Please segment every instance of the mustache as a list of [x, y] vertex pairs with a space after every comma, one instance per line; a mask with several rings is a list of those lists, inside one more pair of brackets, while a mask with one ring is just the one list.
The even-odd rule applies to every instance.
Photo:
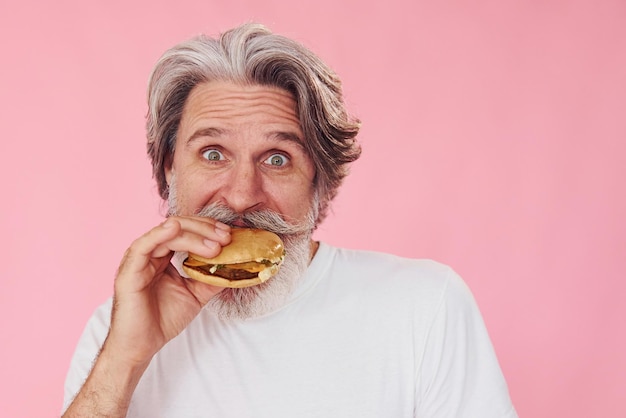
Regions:
[[260, 210], [241, 213], [237, 213], [227, 206], [220, 202], [216, 202], [206, 206], [197, 212], [196, 216], [208, 217], [231, 226], [237, 221], [250, 228], [263, 229], [281, 235], [298, 235], [304, 233], [309, 233], [315, 228], [315, 217], [314, 210], [310, 210], [303, 222], [290, 222], [277, 212], [267, 209]]

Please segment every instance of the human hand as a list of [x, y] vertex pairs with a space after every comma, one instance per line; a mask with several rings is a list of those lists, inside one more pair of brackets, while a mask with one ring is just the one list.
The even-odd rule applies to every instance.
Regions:
[[169, 261], [175, 251], [189, 251], [209, 258], [218, 255], [222, 246], [230, 243], [230, 227], [208, 218], [190, 217], [171, 217], [133, 242], [121, 262], [115, 282], [115, 288], [111, 327], [102, 351], [113, 357], [119, 364], [130, 368], [145, 367], [155, 353], [185, 328], [209, 300], [223, 289], [188, 279], [182, 278]]

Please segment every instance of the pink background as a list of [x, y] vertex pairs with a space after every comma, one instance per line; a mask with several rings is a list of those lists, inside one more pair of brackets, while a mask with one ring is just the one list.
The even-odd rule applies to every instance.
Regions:
[[151, 66], [166, 48], [199, 32], [217, 33], [243, 21], [256, 20], [309, 46], [330, 63], [343, 78], [349, 109], [361, 118], [364, 153], [335, 203], [334, 213], [316, 235], [332, 244], [394, 252], [405, 256], [434, 258], [452, 265], [467, 280], [480, 304], [520, 417], [624, 417], [626, 378], [625, 285], [626, 257], [626, 4], [622, 1], [486, 1], [470, 2], [325, 0], [313, 2], [277, 0], [251, 1], [106, 1], [2, 2], [0, 6], [0, 123], [2, 136], [2, 178], [0, 320], [0, 417], [54, 417], [60, 412], [64, 374], [77, 339], [90, 312], [108, 297], [119, 258], [130, 242], [161, 219], [161, 210], [144, 150], [145, 85]]

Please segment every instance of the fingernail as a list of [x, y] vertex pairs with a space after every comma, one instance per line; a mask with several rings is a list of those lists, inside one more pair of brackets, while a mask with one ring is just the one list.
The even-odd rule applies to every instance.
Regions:
[[204, 241], [203, 239], [203, 244], [207, 247], [211, 249], [216, 249], [219, 245], [217, 242], [206, 239]]
[[215, 231], [217, 235], [223, 238], [227, 237], [229, 234], [230, 233], [226, 230], [218, 228], [215, 228]]
[[230, 229], [231, 229], [229, 225], [223, 223], [218, 221], [217, 223], [216, 221], [215, 227], [221, 230], [226, 231], [230, 231]]

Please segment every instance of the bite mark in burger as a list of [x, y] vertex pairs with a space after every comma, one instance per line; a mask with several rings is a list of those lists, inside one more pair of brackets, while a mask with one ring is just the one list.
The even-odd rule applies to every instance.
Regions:
[[183, 271], [193, 279], [206, 283], [222, 287], [239, 288], [257, 285], [266, 281], [277, 273], [283, 261], [285, 253], [282, 240], [275, 234], [266, 230], [243, 228], [232, 228], [231, 233], [231, 242], [223, 248], [219, 255], [213, 258], [207, 258], [191, 253], [182, 265]]

